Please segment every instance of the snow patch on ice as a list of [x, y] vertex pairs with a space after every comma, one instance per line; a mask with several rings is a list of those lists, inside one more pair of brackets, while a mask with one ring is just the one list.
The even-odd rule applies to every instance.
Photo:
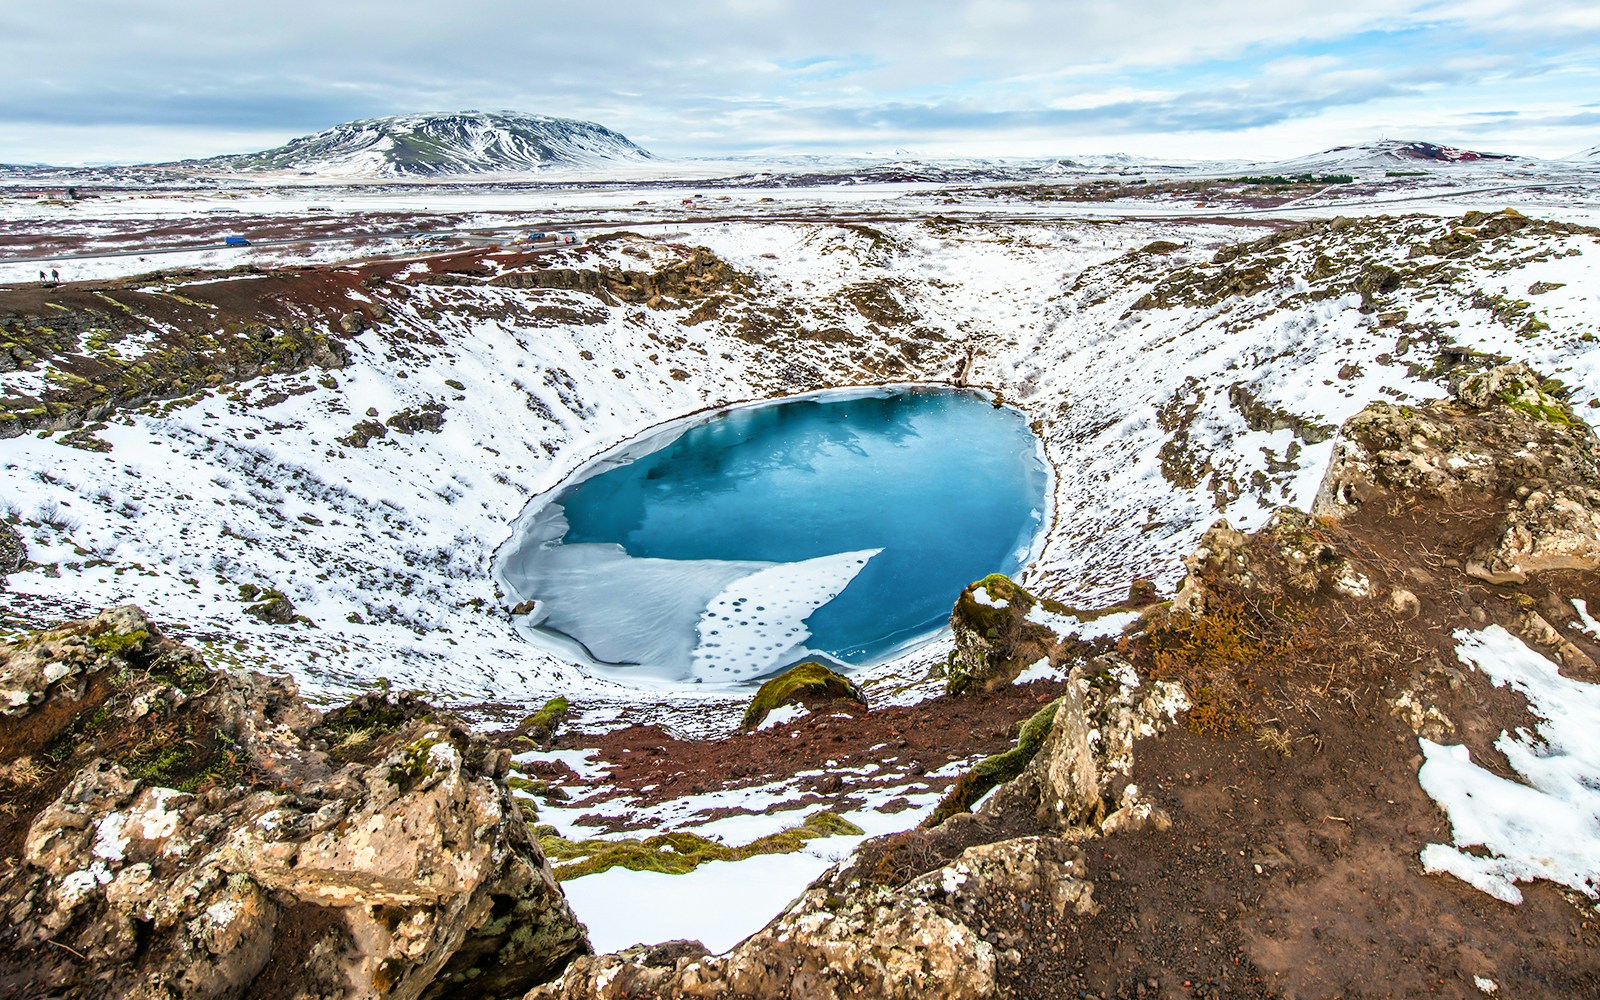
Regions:
[[[1426, 871], [1447, 872], [1504, 902], [1519, 904], [1523, 896], [1515, 884], [1545, 878], [1600, 900], [1600, 741], [1593, 724], [1600, 715], [1600, 687], [1562, 677], [1555, 664], [1497, 625], [1479, 632], [1456, 631], [1458, 657], [1487, 675], [1497, 687], [1509, 685], [1527, 697], [1530, 711], [1540, 719], [1532, 732], [1503, 733], [1494, 743], [1523, 781], [1505, 779], [1472, 763], [1468, 749], [1419, 740], [1426, 760], [1419, 772], [1421, 786], [1451, 818], [1453, 845], [1431, 844], [1421, 854]], [[1483, 856], [1466, 851], [1470, 848], [1487, 849]]]
[[709, 602], [695, 627], [699, 641], [693, 653], [692, 672], [695, 679], [717, 682], [738, 682], [762, 675], [799, 648], [811, 634], [803, 622], [814, 612], [838, 596], [881, 549], [867, 549], [774, 565], [733, 581]]

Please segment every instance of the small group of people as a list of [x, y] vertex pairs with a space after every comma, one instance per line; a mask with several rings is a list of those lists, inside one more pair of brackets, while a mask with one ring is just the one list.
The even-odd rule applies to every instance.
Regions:
[[39, 273], [39, 280], [43, 283], [60, 283], [60, 277], [59, 270], [55, 268], [51, 268], [48, 273], [42, 269]]

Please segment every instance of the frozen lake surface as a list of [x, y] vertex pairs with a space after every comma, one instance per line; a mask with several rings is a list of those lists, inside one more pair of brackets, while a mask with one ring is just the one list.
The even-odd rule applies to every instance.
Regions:
[[1048, 477], [1036, 440], [1020, 414], [966, 391], [920, 387], [834, 392], [724, 410], [657, 430], [592, 463], [561, 487], [533, 501], [498, 563], [501, 582], [519, 599], [537, 602], [528, 619], [536, 641], [549, 641], [611, 677], [726, 684], [747, 681], [816, 654], [858, 667], [938, 635], [961, 588], [991, 572], [1014, 573], [1027, 561], [1044, 522]]

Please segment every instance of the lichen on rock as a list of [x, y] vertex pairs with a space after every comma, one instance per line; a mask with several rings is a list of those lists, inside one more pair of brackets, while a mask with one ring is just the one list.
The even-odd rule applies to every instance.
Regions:
[[25, 992], [51, 990], [112, 997], [339, 996], [441, 997], [469, 987], [476, 996], [511, 997], [552, 976], [588, 945], [504, 781], [508, 758], [447, 714], [379, 693], [325, 717], [306, 706], [289, 680], [212, 670], [193, 651], [166, 638], [137, 608], [125, 607], [0, 648], [0, 759], [11, 776], [0, 831], [0, 849], [12, 862], [0, 883], [0, 902], [10, 918], [0, 933], [0, 979]]

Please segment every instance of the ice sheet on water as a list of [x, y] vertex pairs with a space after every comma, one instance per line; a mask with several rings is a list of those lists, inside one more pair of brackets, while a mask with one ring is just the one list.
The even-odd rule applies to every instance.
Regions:
[[528, 541], [501, 568], [502, 579], [517, 594], [538, 596], [529, 624], [573, 638], [599, 663], [631, 667], [663, 680], [735, 683], [765, 674], [802, 653], [810, 633], [803, 623], [812, 613], [841, 593], [879, 549], [846, 552], [790, 563], [752, 561], [637, 558], [612, 543], [560, 544], [569, 527], [560, 504], [549, 504], [521, 528]]

